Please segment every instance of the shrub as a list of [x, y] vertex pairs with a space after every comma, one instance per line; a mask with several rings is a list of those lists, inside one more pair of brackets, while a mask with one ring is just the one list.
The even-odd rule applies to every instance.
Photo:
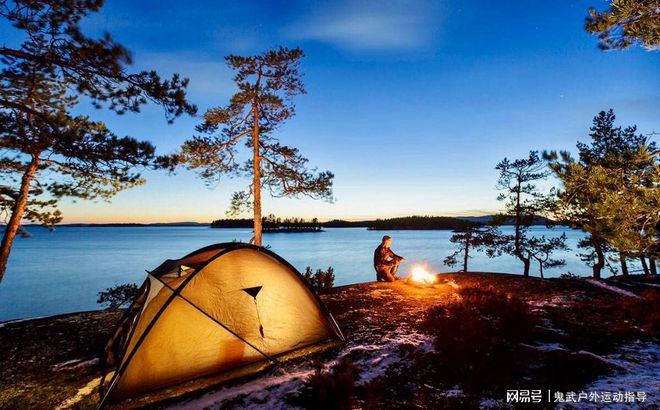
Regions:
[[117, 309], [129, 303], [137, 296], [139, 288], [136, 284], [130, 283], [132, 284], [127, 284], [119, 285], [109, 288], [104, 291], [98, 293], [98, 298], [97, 303], [104, 305], [104, 304], [108, 304], [108, 309]]
[[292, 405], [310, 409], [349, 409], [353, 408], [355, 397], [355, 383], [358, 374], [358, 370], [351, 360], [345, 357], [340, 360], [338, 364], [328, 371], [319, 366], [315, 372], [308, 379], [305, 384], [301, 389], [299, 394], [289, 400]]
[[303, 276], [305, 279], [314, 290], [319, 293], [323, 293], [328, 291], [334, 287], [334, 278], [335, 280], [334, 269], [330, 266], [327, 270], [317, 269], [315, 273], [313, 273], [312, 268], [308, 266], [303, 274]]
[[312, 268], [309, 266], [307, 266], [305, 271], [303, 274], [303, 276], [306, 282], [312, 287], [314, 287], [314, 283], [313, 280], [314, 280]]
[[645, 332], [655, 337], [660, 337], [660, 291], [654, 289], [650, 289], [640, 293], [640, 298], [624, 298], [620, 310], [624, 320], [629, 320], [639, 327]]
[[317, 272], [323, 272], [321, 275], [320, 285], [320, 289], [324, 290], [328, 290], [334, 287], [334, 279], [335, 281], [334, 269], [330, 266], [324, 273], [321, 269]]

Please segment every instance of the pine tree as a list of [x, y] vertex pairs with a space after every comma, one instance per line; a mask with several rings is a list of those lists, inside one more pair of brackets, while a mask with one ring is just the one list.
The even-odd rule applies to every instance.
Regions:
[[546, 238], [545, 236], [539, 237], [531, 237], [527, 242], [527, 246], [531, 258], [537, 262], [539, 266], [539, 273], [541, 278], [544, 278], [544, 269], [548, 268], [557, 267], [565, 265], [565, 259], [557, 259], [552, 257], [553, 253], [559, 250], [568, 250], [566, 243], [567, 238], [565, 232], [561, 236], [557, 237]]
[[602, 50], [623, 49], [638, 44], [649, 50], [656, 50], [660, 48], [660, 0], [611, 0], [609, 10], [600, 12], [593, 8], [589, 8], [589, 15], [585, 20], [585, 30], [592, 34], [597, 34], [600, 41], [599, 46]]
[[127, 73], [126, 68], [131, 62], [130, 53], [108, 35], [100, 39], [90, 38], [81, 33], [79, 22], [89, 14], [98, 11], [103, 2], [99, 0], [74, 0], [63, 2], [40, 0], [0, 1], [0, 16], [23, 36], [22, 43], [13, 46], [0, 45], [0, 148], [3, 154], [0, 160], [0, 211], [8, 218], [0, 247], [0, 281], [4, 275], [13, 242], [24, 221], [40, 222], [49, 227], [61, 220], [61, 213], [56, 209], [57, 199], [66, 196], [88, 199], [107, 199], [119, 191], [145, 182], [137, 170], [152, 164], [155, 148], [148, 142], [114, 135], [105, 125], [86, 116], [71, 114], [80, 96], [88, 97], [97, 108], [106, 103], [116, 112], [139, 111], [140, 107], [149, 101], [162, 105], [169, 120], [184, 113], [195, 113], [195, 107], [187, 102], [185, 91], [187, 80], [181, 80], [176, 75], [170, 80], [163, 80], [154, 72]]
[[[233, 79], [239, 90], [231, 99], [227, 106], [212, 108], [205, 113], [203, 123], [196, 128], [199, 134], [184, 143], [179, 153], [171, 158], [171, 167], [181, 164], [192, 170], [196, 170], [201, 177], [209, 182], [216, 181], [224, 175], [249, 177], [252, 181], [247, 189], [233, 194], [229, 213], [236, 215], [251, 206], [253, 211], [254, 236], [251, 242], [262, 245], [262, 203], [261, 190], [265, 186], [273, 197], [296, 197], [302, 195], [331, 201], [333, 175], [330, 171], [318, 172], [307, 168], [308, 160], [299, 153], [298, 149], [281, 144], [274, 134], [284, 122], [294, 115], [293, 97], [305, 93], [299, 69], [300, 61], [305, 54], [299, 49], [280, 48], [255, 56], [245, 57], [232, 55], [225, 58], [229, 67], [237, 72]], [[242, 140], [251, 157], [243, 164], [239, 164], [237, 144]]]
[[450, 239], [451, 242], [457, 245], [456, 251], [444, 259], [444, 264], [451, 267], [458, 265], [459, 263], [458, 257], [461, 256], [462, 268], [461, 272], [468, 272], [468, 262], [471, 257], [470, 250], [478, 250], [485, 247], [492, 247], [496, 241], [501, 235], [497, 229], [493, 227], [473, 227], [468, 225], [465, 229], [456, 230]]
[[505, 203], [505, 209], [503, 213], [496, 215], [492, 223], [497, 226], [512, 222], [514, 229], [513, 235], [505, 235], [500, 232], [499, 239], [492, 241], [490, 255], [494, 256], [505, 253], [515, 256], [523, 263], [524, 276], [529, 276], [531, 262], [534, 256], [534, 248], [541, 243], [553, 243], [544, 238], [533, 238], [529, 233], [529, 228], [538, 216], [549, 213], [552, 209], [554, 192], [542, 193], [538, 188], [536, 183], [545, 179], [550, 175], [545, 163], [536, 151], [530, 151], [527, 158], [517, 159], [512, 161], [506, 158], [497, 164], [496, 168], [500, 173], [497, 187], [502, 192], [497, 199]]
[[595, 258], [593, 265], [593, 276], [599, 278], [606, 263], [606, 254], [609, 248], [616, 251], [624, 273], [628, 272], [625, 260], [629, 257], [648, 257], [654, 260], [658, 254], [658, 228], [660, 224], [660, 191], [660, 169], [656, 144], [643, 135], [637, 134], [635, 126], [623, 128], [614, 126], [615, 118], [613, 110], [600, 112], [594, 119], [590, 132], [590, 143], [577, 142], [579, 156], [576, 160], [567, 152], [553, 152], [545, 153], [551, 168], [563, 183], [563, 191], [559, 194], [560, 215], [565, 221], [589, 233], [588, 241], [583, 241], [581, 248], [591, 244]]

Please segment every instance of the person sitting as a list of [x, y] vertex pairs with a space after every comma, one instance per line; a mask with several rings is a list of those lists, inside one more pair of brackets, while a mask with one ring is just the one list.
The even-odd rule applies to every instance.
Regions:
[[382, 242], [376, 249], [374, 253], [374, 265], [377, 275], [377, 281], [383, 281], [392, 282], [396, 280], [396, 274], [400, 262], [406, 259], [395, 254], [390, 248], [393, 239], [389, 236], [385, 235], [382, 240]]

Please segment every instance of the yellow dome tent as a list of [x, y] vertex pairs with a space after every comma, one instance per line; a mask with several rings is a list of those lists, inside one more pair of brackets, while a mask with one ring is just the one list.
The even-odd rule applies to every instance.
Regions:
[[241, 243], [221, 243], [200, 249], [180, 259], [168, 260], [149, 273], [134, 302], [127, 310], [106, 346], [105, 371], [101, 386], [102, 398], [101, 405], [139, 396], [175, 385], [185, 385], [178, 394], [255, 372], [287, 358], [302, 355], [343, 339], [342, 333], [326, 307], [295, 268], [276, 254], [262, 247]]

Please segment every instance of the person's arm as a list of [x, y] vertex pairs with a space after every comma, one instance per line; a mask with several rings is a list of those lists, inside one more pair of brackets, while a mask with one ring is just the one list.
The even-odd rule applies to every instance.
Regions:
[[390, 249], [390, 253], [392, 258], [395, 259], [400, 260], [404, 260], [405, 258], [396, 254]]
[[388, 255], [387, 256], [393, 260], [401, 260], [406, 259], [394, 253], [391, 249], [392, 248], [388, 248], [387, 251], [388, 251]]

